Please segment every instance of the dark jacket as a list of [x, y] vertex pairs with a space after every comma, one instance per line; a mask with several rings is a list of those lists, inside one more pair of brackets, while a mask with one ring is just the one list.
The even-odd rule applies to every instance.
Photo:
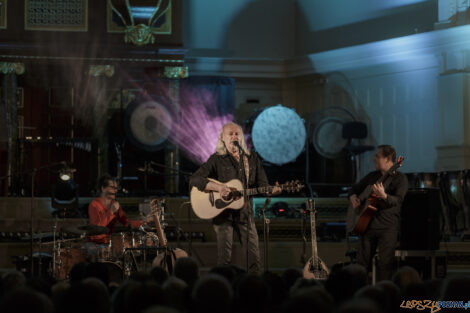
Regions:
[[[243, 182], [243, 174], [242, 169], [244, 169], [243, 162], [239, 162], [229, 154], [223, 155], [214, 154], [190, 177], [190, 187], [195, 187], [202, 191], [206, 188], [205, 187], [209, 181], [207, 178], [211, 178], [223, 183], [227, 182], [233, 179], [237, 179]], [[256, 153], [252, 152], [248, 157], [249, 171], [249, 180], [247, 188], [253, 188], [267, 186], [269, 185], [265, 172], [260, 159]], [[253, 214], [251, 196], [246, 206], [240, 210], [234, 210], [228, 209], [214, 218], [212, 223], [219, 224], [227, 221], [231, 221], [244, 223], [247, 219], [247, 214]]]
[[[377, 205], [378, 211], [372, 220], [369, 225], [369, 229], [394, 229], [398, 230], [400, 215], [401, 205], [408, 189], [408, 181], [406, 175], [400, 172], [395, 172], [397, 173], [388, 178], [391, 179], [390, 183], [385, 189], [387, 196], [386, 200], [381, 199]], [[352, 186], [349, 192], [349, 195], [355, 194], [358, 195], [369, 185], [376, 183], [380, 179], [382, 175], [380, 171], [373, 171], [367, 175], [357, 183]], [[384, 183], [384, 186], [387, 181], [387, 179]]]

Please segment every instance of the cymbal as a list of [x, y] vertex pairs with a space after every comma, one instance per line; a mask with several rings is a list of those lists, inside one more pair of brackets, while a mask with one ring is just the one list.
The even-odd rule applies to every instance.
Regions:
[[33, 239], [40, 240], [46, 239], [50, 239], [52, 240], [54, 236], [54, 233], [52, 232], [45, 232], [43, 233], [38, 233], [33, 235]]
[[76, 235], [81, 235], [83, 234], [88, 236], [95, 235], [105, 234], [109, 233], [109, 228], [101, 226], [89, 224], [89, 225], [74, 226], [76, 225], [64, 227], [62, 230], [67, 233], [78, 234]]
[[137, 232], [141, 232], [141, 229], [139, 228], [132, 228], [128, 226], [116, 226], [118, 227], [114, 227], [113, 231], [114, 235], [116, 233], [120, 233]]

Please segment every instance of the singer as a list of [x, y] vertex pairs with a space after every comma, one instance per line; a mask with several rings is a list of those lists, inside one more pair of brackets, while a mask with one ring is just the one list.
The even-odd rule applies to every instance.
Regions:
[[[264, 169], [257, 154], [249, 151], [246, 146], [242, 129], [237, 123], [227, 123], [222, 128], [219, 135], [215, 153], [190, 177], [190, 185], [195, 187], [202, 191], [217, 191], [224, 197], [232, 191], [225, 185], [209, 181], [208, 178], [212, 178], [222, 182], [227, 182], [233, 179], [238, 179], [243, 182], [245, 188], [263, 187], [269, 185]], [[248, 272], [260, 273], [261, 267], [257, 230], [256, 230], [251, 199], [246, 199], [244, 208], [237, 210], [227, 209], [212, 220], [217, 239], [217, 264], [231, 264], [233, 236], [235, 230], [242, 245], [247, 251]], [[271, 194], [279, 194], [281, 190], [277, 182]]]
[[107, 227], [110, 229], [110, 233], [94, 236], [90, 236], [88, 240], [100, 244], [105, 244], [109, 243], [110, 236], [114, 231], [114, 226], [119, 221], [124, 226], [129, 226], [133, 228], [136, 228], [153, 220], [153, 216], [148, 216], [146, 220], [143, 221], [139, 220], [130, 221], [116, 199], [116, 193], [118, 188], [116, 180], [108, 174], [106, 174], [99, 178], [98, 184], [101, 191], [100, 196], [94, 199], [89, 205], [88, 211], [89, 213], [89, 220], [90, 224]]

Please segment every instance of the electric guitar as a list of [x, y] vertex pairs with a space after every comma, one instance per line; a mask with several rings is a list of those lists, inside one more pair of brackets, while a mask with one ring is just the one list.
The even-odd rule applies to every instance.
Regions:
[[[360, 205], [354, 208], [351, 203], [347, 210], [346, 223], [346, 233], [348, 234], [359, 235], [363, 234], [366, 230], [370, 222], [377, 212], [377, 208], [376, 208], [378, 200], [379, 200], [373, 192], [371, 185], [368, 185], [360, 194], [358, 197], [360, 201]], [[404, 159], [401, 155], [395, 164], [386, 172], [382, 176], [376, 183], [382, 183], [393, 173], [402, 165]]]
[[312, 252], [312, 256], [306, 263], [303, 270], [303, 277], [307, 279], [326, 280], [329, 274], [329, 270], [325, 263], [320, 259], [318, 255], [316, 235], [315, 215], [316, 211], [314, 201], [310, 198], [307, 202], [307, 209], [310, 213], [311, 234]]
[[[233, 179], [225, 183], [231, 190], [228, 196], [222, 197], [218, 191], [201, 191], [195, 187], [192, 188], [190, 195], [191, 204], [194, 212], [200, 219], [212, 219], [221, 213], [226, 209], [235, 209], [235, 210], [243, 208], [245, 204], [244, 196], [250, 196], [270, 192], [275, 186], [260, 187], [256, 188], [243, 189], [243, 185], [241, 181], [237, 179]], [[305, 186], [296, 181], [292, 181], [278, 186], [282, 189], [289, 192], [299, 191]], [[208, 178], [210, 181], [219, 184], [223, 184], [216, 180]]]

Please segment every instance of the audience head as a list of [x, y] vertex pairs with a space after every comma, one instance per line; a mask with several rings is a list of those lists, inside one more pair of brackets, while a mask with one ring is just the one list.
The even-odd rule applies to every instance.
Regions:
[[155, 266], [151, 269], [150, 274], [154, 282], [155, 281], [157, 284], [162, 285], [163, 285], [166, 280], [168, 279], [169, 275], [167, 271], [161, 267], [157, 266]]
[[195, 312], [202, 313], [221, 312], [219, 313], [230, 312], [232, 301], [232, 288], [228, 281], [222, 276], [214, 274], [208, 274], [201, 278], [194, 286], [191, 297], [194, 307]]
[[162, 287], [166, 297], [168, 306], [175, 308], [181, 311], [185, 311], [189, 305], [189, 298], [188, 291], [189, 289], [187, 283], [177, 277], [171, 276], [164, 282]]
[[442, 288], [440, 299], [443, 300], [463, 300], [468, 298], [468, 294], [470, 289], [470, 276], [464, 276], [462, 277], [458, 277], [450, 278], [444, 281]]
[[285, 270], [282, 275], [281, 277], [283, 280], [286, 286], [287, 290], [291, 290], [289, 289], [295, 284], [298, 279], [302, 277], [302, 272], [299, 270], [301, 269], [293, 268], [288, 268], [290, 269]]
[[368, 284], [368, 277], [366, 269], [362, 266], [358, 264], [351, 264], [346, 266], [342, 269], [340, 269], [330, 275], [325, 285], [327, 290], [333, 297], [337, 303], [342, 303], [352, 298], [357, 291]]
[[247, 274], [235, 282], [235, 295], [236, 303], [239, 307], [239, 310], [245, 312], [265, 312], [269, 309], [269, 305], [271, 301], [271, 295], [269, 287], [267, 283], [260, 277], [256, 275], [251, 274]]
[[83, 312], [92, 313], [106, 313], [110, 312], [110, 299], [107, 287], [102, 281], [96, 278], [90, 277], [80, 282], [72, 284], [70, 288], [68, 288], [64, 294], [63, 298], [56, 302], [57, 303], [56, 310], [57, 313], [79, 313]]
[[339, 308], [338, 313], [381, 313], [381, 312], [374, 302], [368, 299], [361, 298], [359, 299], [354, 299], [349, 301], [345, 303]]
[[175, 277], [179, 278], [186, 282], [191, 288], [199, 277], [199, 268], [196, 260], [190, 257], [181, 257], [176, 260], [173, 273]]
[[333, 312], [334, 305], [333, 299], [323, 287], [319, 286], [315, 286], [311, 287], [306, 287], [298, 289], [292, 292], [288, 300], [283, 303], [282, 312], [288, 313], [292, 312], [299, 313], [308, 313], [312, 312], [319, 313], [328, 313]]
[[53, 305], [51, 301], [46, 295], [32, 290], [24, 287], [19, 287], [9, 292], [1, 299], [0, 304], [1, 312], [4, 313], [53, 313], [54, 309]]
[[409, 266], [406, 266], [399, 268], [395, 274], [393, 276], [392, 281], [399, 287], [401, 291], [404, 291], [406, 286], [410, 284], [417, 283], [422, 283], [422, 281], [418, 272], [413, 268]]
[[23, 273], [19, 271], [15, 270], [5, 272], [2, 277], [3, 282], [3, 286], [5, 293], [9, 292], [21, 287], [24, 287], [26, 283], [26, 279]]
[[209, 273], [217, 274], [224, 277], [225, 278], [231, 283], [233, 283], [235, 279], [236, 275], [236, 271], [235, 270], [232, 266], [228, 265], [217, 265], [210, 270]]
[[377, 307], [382, 309], [385, 312], [390, 312], [391, 305], [390, 300], [387, 296], [386, 292], [383, 289], [376, 286], [365, 286], [357, 291], [355, 295], [355, 298], [362, 298], [367, 299], [373, 302]]

